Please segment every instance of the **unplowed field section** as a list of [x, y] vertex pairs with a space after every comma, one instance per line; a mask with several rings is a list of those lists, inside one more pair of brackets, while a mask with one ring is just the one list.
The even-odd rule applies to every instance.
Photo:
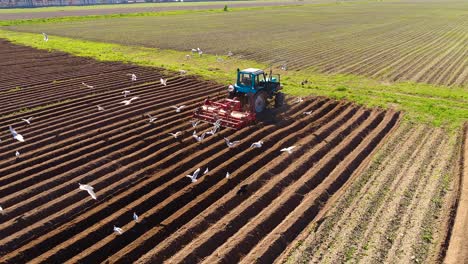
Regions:
[[467, 1], [456, 0], [415, 1], [375, 1], [364, 3], [329, 4], [236, 12], [186, 14], [177, 16], [142, 17], [27, 25], [10, 27], [14, 30], [40, 33], [45, 32], [55, 35], [92, 40], [188, 51], [199, 46], [205, 53], [226, 55], [230, 50], [238, 57], [250, 59], [278, 66], [285, 64], [289, 70], [300, 70], [312, 67], [319, 72], [362, 75], [387, 81], [412, 81], [443, 85], [468, 86], [468, 21], [466, 11], [468, 7]]
[[[459, 171], [456, 165], [459, 161], [461, 136], [448, 136], [442, 129], [423, 126], [412, 126], [406, 123], [398, 128], [376, 155], [374, 160], [364, 172], [352, 182], [351, 186], [335, 204], [329, 213], [317, 220], [321, 225], [310, 226], [311, 233], [289, 257], [289, 263], [341, 263], [345, 262], [356, 263], [441, 263], [447, 248], [449, 230], [451, 227], [458, 197]], [[461, 228], [453, 231], [458, 232], [454, 241], [455, 251], [451, 263], [467, 263], [463, 251], [464, 243], [463, 234], [466, 234], [466, 224], [464, 220], [467, 211], [460, 210], [465, 214], [460, 217]]]
[[[251, 263], [255, 261], [268, 262], [275, 260], [320, 212], [331, 196], [339, 193], [346, 182], [367, 163], [370, 155], [399, 122], [399, 113], [365, 109], [352, 104], [318, 97], [306, 98], [301, 104], [289, 99], [286, 108], [272, 110], [275, 115], [271, 122], [258, 124], [236, 131], [226, 128], [198, 143], [192, 137], [191, 113], [204, 97], [223, 97], [226, 89], [220, 85], [178, 76], [170, 77], [167, 86], [161, 86], [157, 69], [131, 68], [144, 83], [130, 84], [124, 70], [98, 77], [107, 67], [101, 63], [92, 76], [83, 76], [91, 84], [101, 88], [90, 94], [83, 92], [83, 97], [22, 114], [11, 114], [0, 118], [0, 194], [0, 204], [4, 210], [0, 218], [0, 262], [21, 263], [29, 261], [51, 263], [95, 263], [105, 261], [128, 263], [133, 261], [150, 263], [203, 261], [209, 263], [225, 261]], [[51, 88], [50, 82], [60, 76], [52, 72], [40, 77], [50, 84], [39, 84], [47, 94], [61, 94], [65, 98], [73, 91], [62, 92], [69, 86]], [[43, 100], [40, 91], [29, 92], [37, 86], [23, 84], [22, 89], [14, 93], [29, 102]], [[140, 97], [128, 106], [121, 105], [123, 88]], [[194, 184], [186, 176], [198, 168], [211, 169]], [[78, 189], [78, 183], [91, 184], [95, 189], [98, 200], [93, 200], [87, 193]], [[10, 124], [25, 138], [24, 144], [14, 140], [6, 128]], [[233, 150], [226, 146], [223, 137], [242, 142]], [[169, 106], [183, 104], [188, 107], [178, 114]], [[178, 141], [167, 134], [176, 131], [185, 131]], [[280, 148], [297, 145], [291, 154], [281, 153]], [[210, 124], [200, 124], [196, 129], [198, 133], [212, 128]], [[249, 148], [252, 142], [264, 140], [262, 148]], [[14, 53], [2, 53], [0, 61], [12, 59]], [[158, 118], [152, 125], [147, 121], [146, 112]], [[125, 231], [119, 236], [112, 232], [114, 224]], [[33, 116], [31, 126], [19, 119]], [[137, 224], [132, 218], [134, 211], [141, 217]], [[30, 64], [34, 63], [35, 51], [30, 51]], [[104, 107], [104, 111], [97, 111], [97, 105]], [[229, 179], [224, 178], [227, 171], [232, 175]], [[20, 151], [20, 156], [15, 158], [15, 151]], [[43, 72], [48, 66], [41, 65]], [[15, 107], [15, 100], [9, 107]]]

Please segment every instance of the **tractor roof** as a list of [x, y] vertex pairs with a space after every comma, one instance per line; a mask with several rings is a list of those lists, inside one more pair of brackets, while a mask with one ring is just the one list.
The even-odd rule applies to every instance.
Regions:
[[241, 72], [245, 73], [249, 73], [258, 74], [263, 73], [263, 70], [254, 68], [248, 68], [241, 71]]

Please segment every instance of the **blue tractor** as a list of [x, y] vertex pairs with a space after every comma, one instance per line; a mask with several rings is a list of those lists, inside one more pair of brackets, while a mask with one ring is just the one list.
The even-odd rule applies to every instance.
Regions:
[[195, 111], [194, 116], [196, 118], [210, 122], [219, 122], [224, 126], [238, 129], [246, 126], [256, 120], [256, 114], [264, 111], [268, 104], [269, 99], [274, 100], [275, 107], [281, 107], [284, 103], [284, 94], [279, 91], [283, 88], [280, 83], [280, 74], [273, 75], [271, 71], [269, 75], [260, 69], [249, 68], [244, 70], [237, 70], [237, 79], [235, 84], [228, 87], [228, 98], [217, 102], [206, 99], [203, 105]]

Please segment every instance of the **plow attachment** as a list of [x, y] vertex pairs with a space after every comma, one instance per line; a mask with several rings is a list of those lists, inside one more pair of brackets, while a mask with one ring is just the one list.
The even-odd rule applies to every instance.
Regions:
[[220, 101], [212, 101], [208, 99], [205, 100], [203, 105], [196, 109], [194, 113], [194, 118], [212, 123], [219, 121], [222, 127], [231, 127], [229, 128], [239, 129], [244, 127], [255, 121], [256, 117], [254, 112], [247, 111], [243, 111], [241, 102], [235, 99], [224, 99]]

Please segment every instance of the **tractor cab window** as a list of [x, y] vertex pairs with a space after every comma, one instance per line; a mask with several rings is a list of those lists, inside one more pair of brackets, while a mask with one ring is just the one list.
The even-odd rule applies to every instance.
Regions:
[[260, 74], [256, 76], [255, 85], [256, 86], [261, 85], [259, 86], [263, 86], [264, 82], [265, 82], [265, 78], [263, 74]]
[[252, 83], [251, 76], [249, 73], [244, 73], [240, 74], [240, 80], [239, 80], [241, 85], [247, 86], [251, 86]]

